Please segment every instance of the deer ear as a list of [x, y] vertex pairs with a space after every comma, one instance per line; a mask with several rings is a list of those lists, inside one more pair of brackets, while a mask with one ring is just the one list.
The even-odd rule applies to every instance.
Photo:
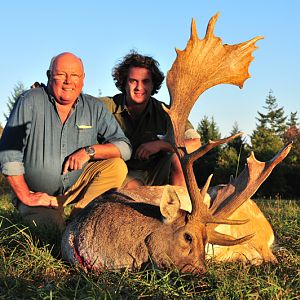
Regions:
[[178, 195], [173, 187], [169, 185], [166, 185], [163, 191], [160, 203], [160, 209], [162, 216], [166, 219], [166, 223], [171, 223], [177, 219], [178, 217], [178, 213], [180, 209], [180, 200]]

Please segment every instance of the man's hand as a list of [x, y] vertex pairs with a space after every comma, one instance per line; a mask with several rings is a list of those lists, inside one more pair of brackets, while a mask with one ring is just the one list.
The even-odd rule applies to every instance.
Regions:
[[84, 149], [80, 149], [69, 156], [64, 163], [63, 168], [63, 174], [65, 174], [69, 171], [78, 170], [82, 169], [85, 163], [89, 161], [90, 157], [86, 152]]
[[147, 160], [149, 159], [151, 155], [158, 153], [160, 151], [172, 152], [173, 150], [171, 145], [165, 141], [157, 140], [158, 141], [153, 141], [141, 144], [136, 151], [135, 154], [134, 158], [136, 159], [143, 160]]
[[51, 207], [55, 208], [59, 206], [58, 205], [57, 198], [53, 196], [48, 195], [47, 193], [39, 192], [34, 192], [30, 191], [26, 182], [24, 178], [24, 175], [17, 175], [13, 176], [6, 176], [7, 179], [9, 184], [19, 200], [24, 204], [28, 206], [38, 206]]
[[56, 197], [48, 195], [47, 193], [37, 192], [30, 192], [30, 193], [26, 198], [26, 199], [21, 200], [23, 204], [27, 205], [28, 206], [42, 206], [52, 208], [57, 208], [58, 206], [58, 202]]

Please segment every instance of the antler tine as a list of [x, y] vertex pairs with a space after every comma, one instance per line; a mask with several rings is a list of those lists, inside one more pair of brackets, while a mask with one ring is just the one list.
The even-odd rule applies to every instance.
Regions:
[[220, 14], [219, 12], [217, 13], [210, 19], [207, 29], [205, 39], [210, 39], [214, 34], [214, 30], [215, 24]]
[[224, 234], [214, 231], [208, 231], [208, 237], [209, 243], [224, 246], [231, 246], [244, 243], [251, 239], [256, 234], [250, 234], [239, 238], [235, 238], [229, 235]]
[[243, 132], [238, 132], [240, 133], [237, 133], [228, 137], [214, 141], [211, 141], [211, 140], [206, 144], [188, 155], [187, 155], [191, 161], [192, 163], [196, 160], [203, 156], [209, 151], [214, 148], [222, 144], [223, 144], [227, 143], [240, 136], [243, 135]]
[[221, 144], [226, 143], [241, 135], [243, 133], [238, 133], [229, 137], [215, 141], [210, 141], [205, 145], [201, 147], [197, 150], [190, 154], [185, 153], [182, 149], [177, 149], [177, 153], [180, 159], [183, 171], [185, 175], [186, 183], [189, 195], [191, 199], [192, 205], [192, 218], [199, 218], [208, 222], [212, 222], [212, 217], [204, 203], [204, 198], [209, 187], [212, 175], [208, 178], [204, 187], [202, 189], [200, 194], [199, 189], [193, 171], [193, 162], [200, 157], [206, 154], [210, 150], [215, 147]]

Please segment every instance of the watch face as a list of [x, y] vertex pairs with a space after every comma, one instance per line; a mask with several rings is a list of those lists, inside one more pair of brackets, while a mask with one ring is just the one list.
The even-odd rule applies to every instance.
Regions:
[[85, 147], [85, 150], [88, 155], [92, 157], [93, 156], [95, 155], [95, 149], [93, 147], [89, 146]]

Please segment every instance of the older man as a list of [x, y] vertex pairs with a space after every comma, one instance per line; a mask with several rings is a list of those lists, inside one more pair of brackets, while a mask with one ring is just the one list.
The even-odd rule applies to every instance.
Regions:
[[124, 161], [130, 158], [131, 152], [131, 146], [115, 119], [100, 102], [93, 97], [82, 93], [85, 75], [82, 60], [71, 53], [61, 53], [52, 59], [49, 70], [47, 71], [48, 85], [26, 91], [18, 100], [7, 122], [0, 143], [0, 160], [1, 168], [17, 198], [17, 207], [23, 217], [38, 224], [57, 224], [61, 229], [65, 226], [62, 214], [63, 206], [76, 201], [74, 212], [81, 209], [97, 196], [109, 190], [120, 186], [127, 174], [127, 168]]

